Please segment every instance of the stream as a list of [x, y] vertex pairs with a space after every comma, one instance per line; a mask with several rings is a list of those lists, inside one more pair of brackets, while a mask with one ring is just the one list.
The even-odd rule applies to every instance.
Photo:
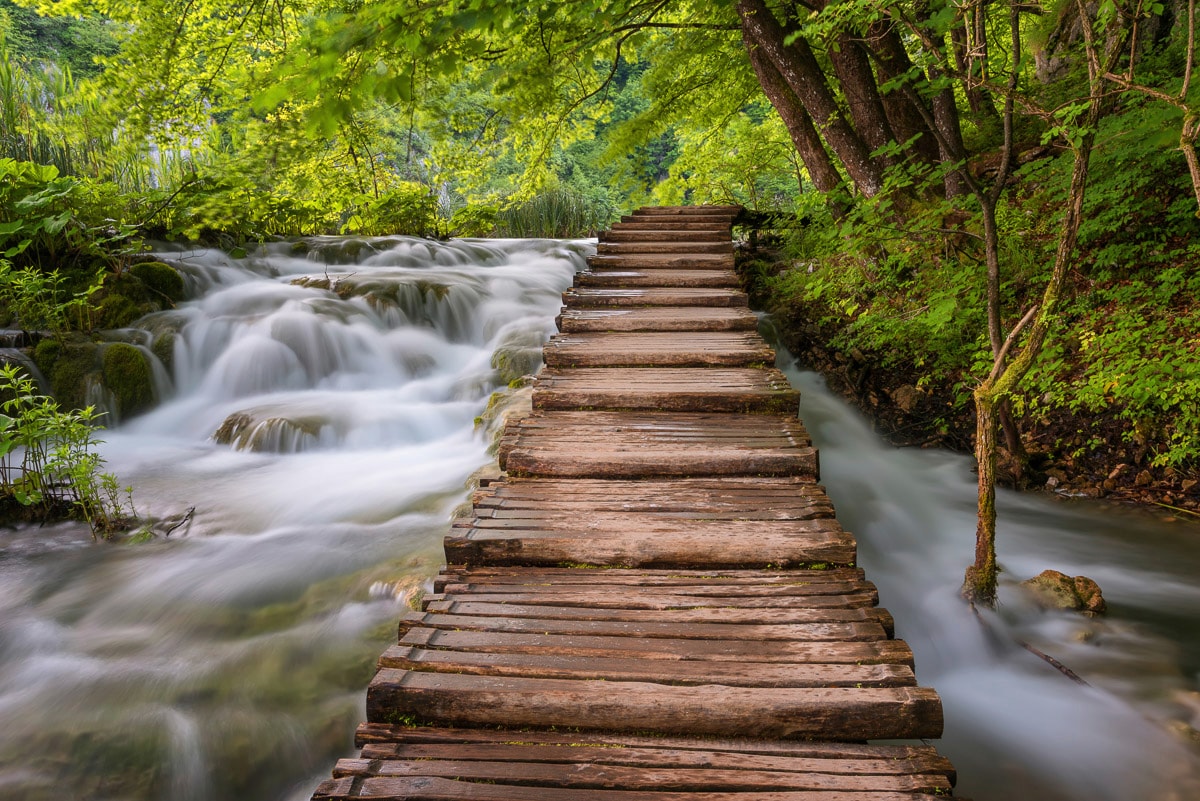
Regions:
[[[585, 242], [518, 240], [433, 242], [394, 237], [314, 239], [269, 245], [238, 259], [216, 250], [163, 249], [160, 255], [183, 272], [191, 299], [176, 310], [144, 317], [128, 336], [148, 347], [156, 337], [174, 336], [172, 366], [159, 372], [159, 407], [102, 433], [108, 467], [133, 487], [137, 511], [158, 521], [152, 542], [94, 545], [86, 528], [75, 524], [0, 530], [0, 799], [7, 801], [305, 801], [339, 756], [349, 756], [376, 657], [394, 637], [395, 620], [441, 565], [441, 538], [473, 472], [488, 462], [486, 433], [476, 425], [494, 390], [537, 367], [564, 290], [593, 246]], [[981, 625], [956, 598], [962, 572], [972, 555], [974, 485], [968, 458], [937, 451], [891, 449], [851, 410], [782, 353], [781, 366], [803, 393], [801, 415], [821, 450], [823, 479], [846, 527], [860, 538], [860, 559], [915, 653], [918, 679], [941, 692], [948, 722], [939, 747], [959, 768], [959, 794], [981, 801], [1200, 799], [1200, 757], [1170, 727], [1200, 726], [1200, 585], [1200, 525], [1096, 504], [1001, 493], [1002, 606]], [[1098, 620], [1037, 611], [1014, 585], [1046, 568], [1091, 576], [1104, 588], [1111, 613]], [[1065, 662], [1091, 684], [1082, 688], [1013, 643], [1022, 639]]]

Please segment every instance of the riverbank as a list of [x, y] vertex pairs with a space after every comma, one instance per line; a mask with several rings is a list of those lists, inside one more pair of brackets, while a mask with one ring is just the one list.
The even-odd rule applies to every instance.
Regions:
[[[973, 450], [974, 414], [965, 369], [937, 371], [916, 363], [911, 348], [882, 353], [859, 347], [839, 347], [855, 318], [836, 307], [837, 296], [807, 300], [794, 291], [795, 284], [779, 278], [790, 270], [813, 270], [790, 260], [781, 249], [764, 246], [739, 249], [736, 266], [754, 307], [770, 312], [780, 343], [805, 366], [823, 375], [830, 389], [869, 418], [877, 434], [899, 447], [942, 448], [969, 455]], [[1063, 408], [1020, 416], [1017, 421], [1027, 459], [1020, 465], [1002, 452], [1001, 480], [1006, 486], [1069, 498], [1099, 498], [1161, 510], [1162, 518], [1200, 523], [1200, 477], [1195, 469], [1154, 465], [1154, 455], [1170, 449], [1171, 420], [1144, 420], [1133, 426], [1119, 416], [1119, 407], [1112, 406], [1102, 411]]]

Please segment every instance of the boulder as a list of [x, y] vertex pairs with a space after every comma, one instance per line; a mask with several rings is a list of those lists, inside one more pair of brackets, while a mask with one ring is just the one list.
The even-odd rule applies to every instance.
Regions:
[[1106, 612], [1106, 604], [1099, 586], [1094, 580], [1084, 576], [1072, 577], [1055, 570], [1046, 570], [1037, 576], [1021, 583], [1036, 603], [1043, 608], [1078, 611], [1088, 616], [1094, 616]]

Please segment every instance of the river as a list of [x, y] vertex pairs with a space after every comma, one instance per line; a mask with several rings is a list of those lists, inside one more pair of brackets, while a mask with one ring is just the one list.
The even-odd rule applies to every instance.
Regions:
[[[134, 801], [302, 801], [350, 746], [375, 658], [394, 637], [394, 620], [441, 564], [440, 542], [470, 474], [488, 461], [486, 438], [474, 422], [506, 378], [534, 369], [564, 289], [592, 246], [580, 242], [516, 241], [435, 243], [397, 237], [276, 243], [239, 259], [211, 249], [162, 253], [184, 272], [192, 300], [140, 322], [141, 340], [175, 334], [173, 370], [162, 374], [158, 408], [103, 433], [107, 465], [132, 486], [138, 511], [161, 522], [151, 543], [93, 545], [86, 529], [72, 524], [0, 532], [0, 800], [115, 799]], [[804, 394], [802, 416], [821, 448], [824, 479], [845, 526], [859, 536], [862, 562], [916, 653], [918, 677], [944, 697], [948, 729], [939, 746], [959, 767], [961, 793], [980, 801], [1189, 799], [1200, 798], [1197, 755], [1166, 731], [1171, 720], [1194, 723], [1200, 662], [1197, 526], [1097, 506], [1001, 494], [1002, 604], [987, 633], [955, 598], [971, 550], [973, 485], [967, 459], [940, 452], [888, 448], [848, 408], [782, 355], [785, 369]], [[1041, 613], [1025, 602], [1012, 584], [1047, 567], [1093, 576], [1104, 588], [1112, 611], [1104, 621]], [[1055, 655], [1092, 683], [1084, 689], [1011, 643], [1018, 636]]]

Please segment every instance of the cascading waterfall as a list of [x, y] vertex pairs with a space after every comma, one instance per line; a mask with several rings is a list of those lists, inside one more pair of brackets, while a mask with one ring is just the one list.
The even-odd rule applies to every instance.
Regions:
[[170, 353], [171, 374], [157, 364], [158, 408], [102, 433], [108, 466], [134, 488], [137, 510], [161, 521], [154, 543], [92, 546], [87, 530], [73, 524], [0, 533], [0, 799], [81, 798], [201, 801], [306, 798], [337, 756], [347, 753], [375, 659], [391, 638], [404, 602], [438, 569], [441, 537], [471, 473], [487, 461], [487, 444], [473, 424], [493, 391], [511, 376], [536, 370], [561, 297], [592, 246], [582, 242], [512, 241], [438, 243], [400, 237], [368, 239], [325, 238], [274, 244], [237, 258], [215, 250], [171, 250], [157, 254], [180, 269], [193, 299], [176, 310], [148, 316], [123, 337], [147, 352]]

